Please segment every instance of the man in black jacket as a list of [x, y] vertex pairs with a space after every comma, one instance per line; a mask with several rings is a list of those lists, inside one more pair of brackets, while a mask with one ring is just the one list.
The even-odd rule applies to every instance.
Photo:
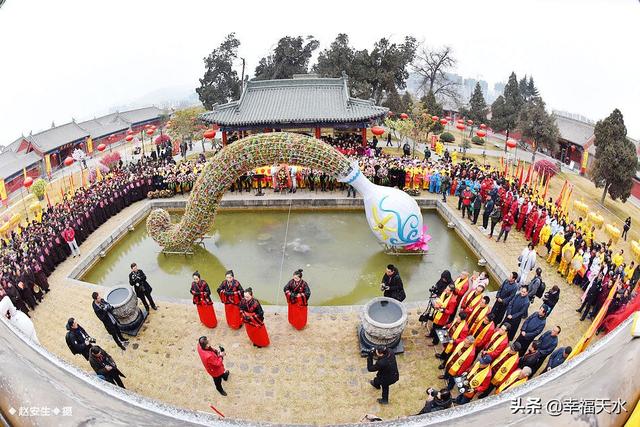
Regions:
[[388, 264], [386, 270], [381, 282], [381, 290], [383, 290], [385, 297], [392, 298], [402, 302], [406, 297], [406, 295], [403, 287], [403, 283], [398, 270], [393, 264]]
[[108, 353], [98, 346], [92, 346], [90, 353], [89, 361], [92, 368], [96, 373], [99, 376], [108, 382], [123, 388], [125, 387], [120, 377], [126, 377], [117, 367], [116, 363]]
[[122, 350], [127, 350], [124, 344], [128, 344], [129, 341], [122, 336], [116, 320], [112, 313], [113, 307], [102, 298], [100, 296], [97, 292], [93, 292], [92, 295], [93, 301], [92, 306], [96, 315], [103, 323], [107, 331], [113, 338], [116, 343]]
[[92, 347], [92, 343], [95, 343], [95, 339], [91, 338], [87, 332], [76, 322], [74, 318], [69, 318], [66, 327], [67, 331], [65, 338], [67, 344], [73, 355], [82, 354], [85, 359], [89, 361], [90, 350]]
[[518, 288], [517, 283], [518, 275], [516, 272], [512, 272], [511, 276], [503, 282], [496, 294], [496, 299], [491, 311], [494, 315], [494, 320], [496, 325], [502, 323], [505, 313], [510, 302], [515, 296]]
[[[396, 383], [399, 379], [399, 373], [394, 352], [390, 350], [385, 346], [378, 346], [375, 350], [371, 350], [367, 357], [367, 370], [370, 372], [377, 372], [376, 377], [370, 381], [370, 384], [377, 389], [382, 389], [382, 397], [376, 401], [381, 404], [388, 404], [389, 390], [389, 385]], [[376, 359], [374, 364], [374, 355]]]
[[147, 280], [145, 273], [139, 269], [136, 263], [132, 263], [130, 267], [131, 267], [131, 271], [129, 275], [129, 281], [130, 285], [134, 288], [136, 295], [142, 302], [147, 312], [149, 312], [149, 304], [154, 310], [158, 310], [151, 295], [152, 289]]
[[441, 410], [447, 409], [451, 407], [453, 402], [452, 401], [450, 391], [446, 388], [441, 389], [439, 392], [431, 388], [426, 391], [428, 395], [424, 406], [420, 412], [415, 415], [420, 415]]

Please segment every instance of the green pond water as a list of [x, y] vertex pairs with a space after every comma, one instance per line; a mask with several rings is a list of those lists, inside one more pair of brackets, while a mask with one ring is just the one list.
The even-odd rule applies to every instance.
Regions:
[[[381, 294], [379, 287], [386, 265], [390, 263], [398, 266], [409, 302], [428, 298], [428, 290], [438, 279], [443, 270], [449, 269], [454, 277], [461, 271], [481, 270], [477, 265], [477, 258], [434, 210], [423, 210], [424, 223], [428, 225], [432, 236], [429, 253], [422, 256], [400, 256], [386, 255], [370, 230], [363, 211], [291, 211], [287, 230], [288, 211], [220, 211], [203, 248], [199, 247], [192, 256], [160, 254], [160, 248], [147, 234], [145, 222], [139, 224], [119, 242], [83, 276], [82, 280], [110, 287], [128, 284], [129, 265], [134, 261], [145, 272], [153, 289], [153, 294], [188, 299], [192, 273], [197, 270], [210, 285], [213, 293], [224, 277], [225, 270], [232, 269], [243, 287], [253, 286], [255, 296], [264, 304], [286, 304], [282, 289], [296, 269], [303, 268], [305, 279], [311, 287], [310, 305], [341, 305], [362, 304]], [[172, 218], [175, 223], [180, 215], [174, 214]]]

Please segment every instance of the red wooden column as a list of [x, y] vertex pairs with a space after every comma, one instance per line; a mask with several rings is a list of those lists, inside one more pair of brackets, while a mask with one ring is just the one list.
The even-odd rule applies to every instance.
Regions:
[[366, 128], [362, 128], [361, 133], [362, 131], [362, 146], [367, 146], [367, 128], [365, 127]]
[[321, 137], [321, 129], [320, 127], [316, 127], [315, 130], [315, 137], [316, 139], [320, 139]]
[[226, 146], [227, 144], [227, 131], [222, 131], [222, 142], [223, 146]]

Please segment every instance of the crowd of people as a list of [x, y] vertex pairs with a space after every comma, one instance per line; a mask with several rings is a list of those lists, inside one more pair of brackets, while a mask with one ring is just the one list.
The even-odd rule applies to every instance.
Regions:
[[[422, 414], [460, 404], [521, 385], [538, 372], [547, 372], [563, 363], [573, 349], [559, 346], [560, 325], [547, 325], [547, 319], [560, 299], [560, 286], [545, 287], [541, 269], [536, 264], [543, 251], [547, 263], [572, 286], [581, 288], [580, 320], [592, 319], [612, 296], [602, 328], [612, 330], [638, 301], [635, 285], [640, 277], [640, 270], [633, 260], [625, 262], [624, 250], [614, 250], [612, 241], [603, 242], [596, 239], [596, 227], [580, 217], [571, 218], [566, 207], [543, 194], [540, 188], [473, 162], [455, 162], [447, 150], [437, 160], [426, 147], [423, 159], [390, 156], [381, 151], [377, 139], [363, 147], [360, 135], [346, 134], [323, 139], [357, 162], [365, 175], [375, 183], [410, 190], [421, 190], [456, 198], [461, 217], [480, 227], [488, 237], [505, 242], [514, 227], [529, 242], [518, 258], [520, 268], [501, 284], [492, 302], [487, 293], [488, 278], [485, 273], [462, 273], [454, 280], [447, 270], [431, 290], [431, 306], [421, 319], [431, 325], [429, 335], [433, 346], [442, 345], [434, 355], [441, 360], [442, 378], [448, 385], [443, 388], [430, 388]], [[0, 300], [7, 295], [14, 307], [28, 316], [49, 291], [48, 275], [66, 258], [80, 256], [80, 244], [103, 223], [131, 204], [160, 189], [179, 194], [190, 191], [204, 165], [205, 157], [176, 164], [170, 156], [159, 155], [126, 165], [121, 164], [100, 180], [65, 196], [62, 202], [48, 207], [41, 217], [0, 240]], [[323, 171], [291, 165], [270, 165], [242, 175], [230, 191], [248, 191], [259, 186], [293, 192], [301, 188], [316, 191], [354, 190]], [[253, 345], [261, 348], [270, 345], [262, 307], [250, 288], [244, 289], [230, 269], [217, 289], [229, 328], [238, 329], [244, 326]], [[100, 377], [123, 388], [123, 375], [110, 355], [72, 318], [68, 318], [66, 341], [72, 353], [82, 355]], [[381, 345], [368, 353], [367, 370], [377, 373], [370, 385], [383, 390], [379, 403], [389, 403], [389, 387], [400, 379], [393, 350]], [[283, 290], [289, 307], [288, 322], [298, 330], [305, 328], [310, 288], [302, 278], [302, 270], [297, 270]], [[219, 394], [226, 395], [221, 383], [229, 378], [229, 371], [224, 369], [225, 349], [211, 346], [205, 335], [198, 340], [197, 351]], [[191, 292], [201, 320], [208, 328], [217, 326], [209, 285], [194, 271]], [[111, 306], [95, 291], [92, 308], [116, 343], [124, 351], [129, 341], [121, 334]], [[145, 274], [133, 262], [128, 280], [146, 310], [157, 309]], [[402, 301], [405, 295], [398, 270], [390, 264], [380, 284], [385, 296]], [[625, 239], [632, 222], [625, 221]]]

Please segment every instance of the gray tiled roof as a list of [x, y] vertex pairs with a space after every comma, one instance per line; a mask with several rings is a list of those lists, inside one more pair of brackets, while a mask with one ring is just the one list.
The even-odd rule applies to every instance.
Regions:
[[102, 118], [90, 120], [78, 123], [78, 125], [89, 133], [93, 139], [95, 139], [123, 131], [129, 128], [130, 124], [116, 117], [115, 120], [105, 120]]
[[36, 134], [30, 135], [25, 138], [32, 142], [39, 150], [45, 153], [55, 149], [60, 146], [85, 138], [89, 136], [89, 132], [83, 129], [76, 123], [73, 121], [64, 125], [54, 127]]
[[3, 180], [14, 175], [18, 172], [22, 171], [23, 167], [30, 168], [28, 167], [40, 161], [41, 159], [34, 151], [26, 154], [20, 153], [16, 153], [10, 150], [0, 153], [0, 176]]
[[204, 113], [201, 117], [205, 121], [223, 126], [244, 126], [273, 124], [342, 123], [365, 121], [386, 116], [388, 108], [377, 106], [371, 101], [349, 97], [346, 78], [322, 78], [297, 76], [297, 78], [277, 80], [249, 81], [239, 100], [214, 107], [212, 111]]
[[131, 124], [135, 124], [156, 119], [160, 116], [165, 113], [164, 110], [154, 106], [150, 106], [152, 107], [148, 107], [117, 113], [117, 117]]
[[594, 135], [594, 125], [589, 123], [566, 117], [555, 113], [553, 116], [554, 117], [560, 133], [560, 137], [565, 140], [580, 146], [584, 146]]

